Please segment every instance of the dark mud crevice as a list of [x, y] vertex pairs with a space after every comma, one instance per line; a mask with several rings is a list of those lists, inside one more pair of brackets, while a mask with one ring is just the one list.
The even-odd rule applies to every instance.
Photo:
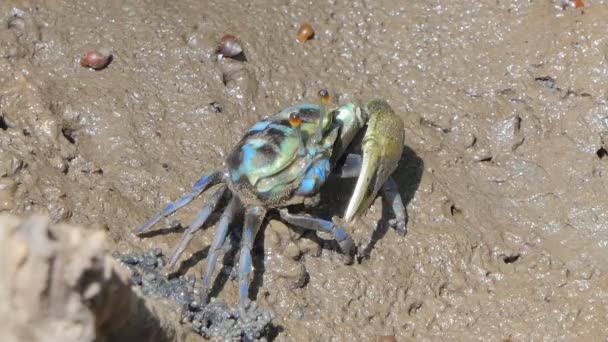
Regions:
[[436, 130], [444, 134], [449, 134], [452, 130], [452, 128], [449, 128], [443, 127], [435, 122], [431, 120], [421, 117], [419, 120], [419, 125], [427, 127]]
[[1, 130], [6, 131], [9, 127], [9, 126], [4, 117], [0, 115], [0, 128]]
[[450, 214], [453, 216], [457, 216], [462, 214], [462, 210], [455, 205], [453, 203], [450, 207]]
[[214, 101], [208, 104], [211, 106], [214, 113], [222, 113], [223, 107], [222, 109], [222, 105], [217, 102]]
[[550, 76], [543, 76], [541, 77], [535, 77], [535, 79], [534, 79], [537, 83], [545, 88], [553, 90], [554, 89], [560, 90], [558, 89], [560, 88], [556, 88], [556, 80], [554, 77]]
[[76, 144], [76, 140], [74, 136], [74, 131], [71, 131], [73, 130], [67, 128], [63, 128], [61, 131], [64, 138], [71, 144]]
[[520, 254], [514, 254], [512, 255], [506, 255], [501, 257], [501, 258], [505, 264], [511, 264], [517, 262], [520, 258]]
[[414, 316], [421, 310], [423, 306], [423, 302], [417, 301], [415, 301], [409, 305], [407, 312], [408, 312], [409, 316]]

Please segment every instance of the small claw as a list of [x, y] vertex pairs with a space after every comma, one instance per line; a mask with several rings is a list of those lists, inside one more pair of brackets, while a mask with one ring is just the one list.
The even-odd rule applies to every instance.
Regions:
[[396, 168], [402, 154], [404, 138], [404, 125], [400, 117], [396, 115], [388, 103], [382, 100], [374, 100], [361, 107], [362, 112], [367, 113], [368, 117], [367, 130], [362, 142], [363, 158], [361, 170], [355, 189], [348, 205], [344, 219], [348, 223], [369, 207], [383, 185]]

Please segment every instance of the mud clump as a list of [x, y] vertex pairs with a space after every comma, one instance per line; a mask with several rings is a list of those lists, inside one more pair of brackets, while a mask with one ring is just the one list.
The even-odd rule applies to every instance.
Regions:
[[115, 251], [112, 255], [128, 267], [131, 272], [131, 283], [137, 286], [140, 286], [144, 295], [170, 299], [182, 305], [194, 306], [198, 305], [195, 300], [199, 292], [194, 288], [195, 280], [193, 276], [182, 276], [171, 278], [161, 272], [165, 262], [161, 249], [156, 249], [143, 253], [134, 252], [123, 255]]
[[231, 308], [221, 302], [212, 302], [201, 309], [197, 311], [188, 311], [192, 315], [187, 317], [190, 321], [195, 331], [207, 338], [218, 338], [231, 341], [235, 340], [250, 341], [267, 341], [267, 336], [271, 335], [273, 327], [271, 325], [274, 316], [271, 312], [260, 307], [254, 302], [248, 303], [243, 309]]
[[272, 324], [274, 316], [271, 312], [259, 306], [254, 302], [250, 302], [243, 308], [233, 308], [225, 304], [213, 300], [207, 305], [201, 305], [199, 300], [201, 296], [200, 290], [196, 285], [195, 276], [184, 276], [172, 277], [163, 272], [165, 261], [162, 251], [158, 248], [145, 252], [132, 252], [123, 254], [116, 252], [112, 255], [119, 260], [129, 268], [133, 285], [139, 286], [145, 296], [157, 297], [170, 299], [182, 307], [182, 323], [190, 323], [195, 332], [207, 338], [228, 341], [238, 340], [245, 341], [266, 341], [275, 329]]

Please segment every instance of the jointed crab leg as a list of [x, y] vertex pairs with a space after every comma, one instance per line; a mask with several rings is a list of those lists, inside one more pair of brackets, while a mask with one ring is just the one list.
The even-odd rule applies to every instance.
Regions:
[[396, 219], [389, 220], [389, 224], [396, 230], [399, 235], [405, 235], [406, 231], [407, 213], [397, 186], [397, 185], [391, 176], [386, 181], [382, 188], [383, 197], [391, 206]]
[[168, 264], [169, 269], [173, 268], [181, 255], [193, 237], [195, 232], [199, 230], [203, 225], [215, 208], [219, 202], [227, 188], [227, 185], [221, 185], [211, 196], [203, 208], [199, 212], [197, 216], [188, 227], [188, 228], [182, 235], [180, 241], [174, 250]]
[[266, 208], [255, 206], [246, 209], [245, 217], [241, 240], [239, 268], [239, 301], [242, 306], [247, 300], [248, 296], [249, 286], [251, 279], [250, 275], [252, 266], [251, 265], [251, 252], [255, 239], [266, 213]]
[[217, 230], [207, 256], [207, 262], [205, 272], [203, 277], [201, 295], [201, 304], [204, 305], [206, 304], [211, 277], [214, 271], [219, 253], [224, 243], [226, 236], [228, 235], [229, 227], [240, 205], [238, 197], [234, 196], [224, 210], [217, 226]]
[[164, 209], [134, 231], [139, 235], [147, 231], [162, 218], [168, 216], [180, 208], [184, 206], [200, 195], [205, 190], [209, 187], [224, 181], [227, 177], [227, 172], [213, 172], [202, 177], [195, 183], [189, 192], [181, 197], [177, 200], [166, 205]]
[[353, 241], [350, 235], [342, 228], [336, 225], [331, 221], [321, 219], [303, 215], [298, 215], [290, 214], [287, 209], [282, 209], [280, 212], [281, 219], [286, 222], [302, 228], [329, 233], [333, 235], [341, 250], [346, 255], [350, 257], [353, 245]]

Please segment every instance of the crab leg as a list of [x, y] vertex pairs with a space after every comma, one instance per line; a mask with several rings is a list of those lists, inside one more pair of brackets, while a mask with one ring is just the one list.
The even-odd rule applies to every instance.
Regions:
[[404, 131], [402, 121], [385, 101], [379, 100], [374, 100], [361, 107], [361, 111], [368, 116], [368, 127], [362, 143], [363, 156], [361, 170], [356, 186], [346, 211], [344, 218], [346, 222], [351, 222], [354, 218], [362, 213], [371, 203], [388, 178], [396, 168], [403, 149]]
[[162, 211], [158, 213], [134, 231], [138, 235], [144, 233], [147, 231], [162, 218], [168, 216], [180, 208], [191, 202], [191, 201], [197, 197], [210, 186], [217, 184], [225, 180], [227, 176], [225, 172], [213, 172], [202, 177], [195, 183], [189, 192], [181, 197], [177, 200], [166, 205]]
[[188, 228], [182, 235], [180, 241], [174, 250], [168, 264], [169, 269], [173, 268], [181, 255], [193, 237], [195, 232], [199, 230], [203, 225], [215, 208], [219, 202], [227, 188], [227, 185], [223, 185], [213, 193], [203, 208], [199, 212], [197, 216], [188, 227]]
[[217, 262], [218, 254], [222, 247], [229, 230], [229, 227], [235, 215], [240, 203], [238, 197], [234, 196], [224, 210], [217, 226], [217, 231], [215, 234], [214, 239], [209, 251], [207, 258], [207, 262], [205, 272], [203, 277], [201, 295], [201, 304], [204, 305], [206, 304], [209, 288], [211, 277], [214, 271]]
[[249, 287], [251, 279], [250, 275], [252, 267], [251, 258], [251, 252], [255, 239], [266, 213], [266, 209], [259, 206], [255, 206], [246, 209], [245, 217], [241, 240], [239, 268], [239, 302], [241, 306], [245, 305], [248, 298]]
[[[381, 189], [383, 198], [390, 204], [396, 219], [389, 220], [389, 224], [396, 229], [399, 235], [405, 235], [406, 231], [407, 213], [396, 183], [393, 178], [389, 176]], [[360, 174], [362, 166], [362, 160], [360, 155], [354, 154], [349, 154], [342, 165], [334, 171], [333, 175], [334, 175], [340, 178], [355, 178]]]
[[298, 215], [290, 214], [287, 209], [281, 209], [280, 214], [281, 218], [286, 222], [299, 227], [332, 234], [339, 246], [342, 252], [350, 257], [353, 245], [353, 241], [350, 235], [342, 228], [336, 225], [331, 221], [303, 215]]
[[395, 218], [389, 221], [390, 226], [394, 228], [399, 235], [405, 235], [407, 231], [406, 225], [407, 221], [407, 213], [396, 183], [392, 177], [389, 177], [385, 183], [382, 188], [383, 198], [391, 205]]

